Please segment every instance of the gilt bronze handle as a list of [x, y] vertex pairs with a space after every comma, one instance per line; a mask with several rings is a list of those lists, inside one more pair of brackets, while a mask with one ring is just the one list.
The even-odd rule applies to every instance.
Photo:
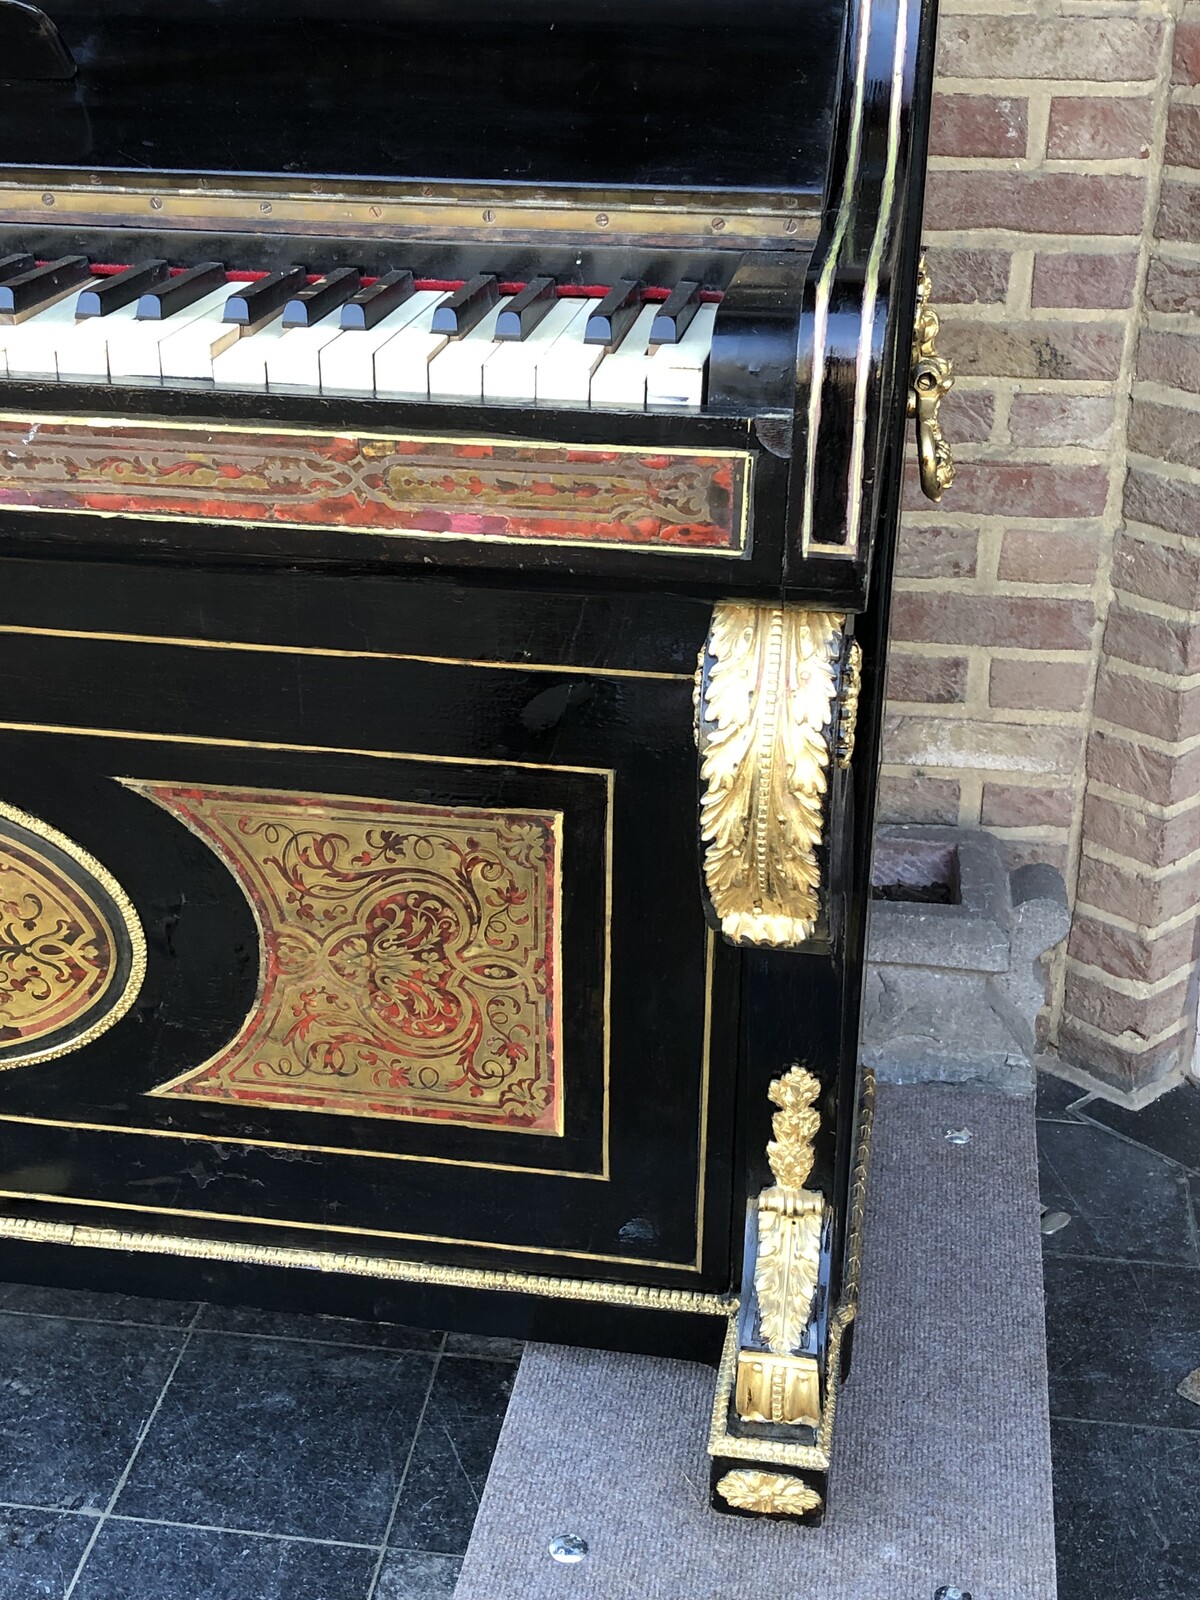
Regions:
[[918, 268], [917, 309], [913, 340], [911, 384], [908, 397], [908, 415], [914, 419], [922, 491], [932, 502], [940, 501], [943, 491], [954, 482], [955, 468], [951, 450], [941, 431], [939, 415], [942, 400], [954, 383], [952, 363], [936, 351], [939, 317], [929, 304], [932, 286], [923, 255]]

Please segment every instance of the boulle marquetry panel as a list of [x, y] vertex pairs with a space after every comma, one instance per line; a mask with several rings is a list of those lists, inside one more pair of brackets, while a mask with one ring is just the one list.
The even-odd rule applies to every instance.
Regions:
[[561, 814], [426, 806], [339, 796], [212, 788], [128, 781], [126, 786], [154, 800], [204, 840], [235, 874], [253, 908], [261, 937], [255, 1004], [228, 1046], [153, 1093], [369, 1117], [429, 1117], [467, 1125], [561, 1133], [562, 1120], [560, 890]]
[[748, 453], [548, 443], [221, 425], [176, 425], [161, 419], [107, 421], [0, 416], [0, 507], [110, 514], [206, 523], [244, 523], [508, 543], [580, 545], [739, 555], [746, 546], [751, 466]]
[[86, 1045], [123, 1015], [135, 998], [145, 970], [145, 945], [138, 917], [120, 887], [102, 865], [64, 835], [11, 806], [0, 804], [0, 1069], [57, 1057]]

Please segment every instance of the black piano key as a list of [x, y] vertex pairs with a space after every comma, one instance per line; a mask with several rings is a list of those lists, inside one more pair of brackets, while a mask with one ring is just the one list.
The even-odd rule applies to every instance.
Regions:
[[165, 260], [154, 260], [130, 268], [106, 278], [95, 287], [81, 291], [76, 306], [76, 316], [81, 319], [106, 315], [130, 303], [146, 292], [168, 280], [168, 267]]
[[688, 327], [700, 305], [700, 284], [695, 282], [685, 281], [677, 284], [654, 318], [649, 337], [650, 345], [674, 344], [678, 342]]
[[337, 269], [295, 294], [285, 305], [282, 321], [285, 328], [313, 326], [355, 294], [361, 286], [361, 271], [357, 268], [348, 267]]
[[618, 346], [632, 326], [641, 310], [642, 280], [619, 280], [611, 289], [587, 321], [584, 337], [585, 344], [604, 345], [611, 350]]
[[497, 319], [496, 336], [498, 340], [523, 340], [537, 327], [557, 300], [555, 280], [548, 277], [538, 277], [529, 281], [521, 291], [509, 301]]
[[6, 282], [12, 278], [27, 272], [36, 266], [33, 255], [22, 253], [0, 258], [0, 282]]
[[494, 275], [481, 274], [472, 278], [455, 291], [435, 309], [431, 324], [431, 332], [448, 334], [452, 337], [462, 337], [471, 331], [499, 300], [499, 283]]
[[259, 328], [281, 311], [293, 295], [304, 288], [307, 282], [307, 271], [302, 265], [294, 264], [237, 289], [226, 302], [222, 321], [253, 329]]
[[90, 264], [86, 256], [62, 257], [42, 267], [33, 267], [0, 284], [0, 315], [8, 318], [23, 317], [53, 303], [90, 276]]
[[399, 269], [380, 278], [374, 284], [360, 289], [342, 306], [341, 327], [348, 330], [370, 330], [411, 297], [415, 288], [413, 272]]
[[165, 283], [141, 295], [138, 301], [136, 316], [138, 320], [162, 320], [185, 309], [217, 289], [223, 287], [226, 281], [224, 264], [217, 262], [205, 262], [167, 279]]

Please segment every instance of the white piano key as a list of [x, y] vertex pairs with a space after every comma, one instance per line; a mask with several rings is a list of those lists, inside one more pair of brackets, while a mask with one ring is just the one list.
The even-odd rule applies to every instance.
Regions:
[[483, 393], [483, 369], [488, 358], [500, 348], [495, 336], [496, 325], [500, 314], [511, 297], [502, 297], [469, 333], [459, 339], [450, 341], [445, 348], [432, 357], [428, 366], [428, 391], [430, 398], [450, 398], [481, 400]]
[[219, 303], [187, 325], [163, 340], [160, 346], [160, 370], [164, 379], [212, 380], [214, 359], [239, 340], [243, 331], [240, 325], [224, 322], [225, 310], [229, 298], [237, 292], [237, 286], [229, 284]]
[[217, 388], [246, 389], [265, 392], [267, 388], [267, 362], [272, 349], [291, 331], [282, 327], [282, 305], [275, 319], [255, 332], [245, 334], [212, 359], [213, 382]]
[[573, 324], [582, 314], [584, 302], [581, 298], [562, 297], [554, 304], [534, 330], [521, 341], [500, 341], [483, 366], [483, 399], [489, 401], [533, 401], [536, 397], [536, 375], [539, 364], [548, 358], [550, 350], [560, 338], [567, 337]]
[[717, 308], [715, 304], [705, 304], [699, 309], [683, 337], [677, 344], [660, 346], [647, 364], [647, 405], [700, 407], [703, 399], [704, 376], [710, 352]]
[[162, 376], [160, 351], [163, 343], [213, 309], [223, 305], [231, 290], [228, 283], [173, 315], [160, 320], [151, 319], [137, 320], [123, 327], [108, 340], [109, 373], [112, 378], [134, 378], [157, 379]]
[[374, 395], [375, 391], [375, 354], [398, 333], [412, 324], [424, 313], [429, 312], [446, 297], [445, 291], [415, 291], [409, 298], [370, 330], [345, 330], [345, 336], [325, 346], [320, 353], [321, 390], [325, 393], [358, 394]]
[[583, 337], [587, 320], [601, 303], [599, 298], [582, 301], [581, 318], [573, 321], [566, 336], [556, 341], [543, 361], [539, 363], [536, 375], [536, 400], [540, 403], [572, 403], [587, 404], [593, 374], [607, 353], [604, 346], [584, 344]]
[[618, 348], [606, 356], [594, 373], [591, 381], [590, 404], [594, 407], [614, 407], [644, 409], [646, 401], [647, 367], [652, 355], [649, 343], [650, 331], [660, 308], [659, 304], [649, 303], [643, 306], [635, 322]]
[[0, 364], [5, 375], [53, 378], [57, 376], [57, 345], [60, 338], [75, 325], [75, 307], [78, 289], [91, 286], [94, 279], [85, 284], [79, 285], [68, 295], [21, 323], [0, 325]]
[[113, 332], [134, 321], [137, 303], [131, 303], [101, 317], [88, 318], [63, 331], [56, 343], [55, 352], [59, 377], [64, 381], [105, 381], [109, 378], [108, 341]]
[[434, 334], [430, 327], [434, 311], [446, 296], [439, 294], [435, 305], [427, 307], [408, 325], [377, 350], [374, 359], [376, 396], [384, 398], [428, 398], [428, 369], [430, 361], [445, 348], [449, 341], [446, 334]]
[[310, 327], [295, 327], [285, 330], [282, 336], [269, 347], [266, 362], [267, 386], [269, 390], [298, 390], [314, 393], [320, 392], [320, 357], [322, 350], [342, 336], [340, 323], [341, 309], [340, 304]]

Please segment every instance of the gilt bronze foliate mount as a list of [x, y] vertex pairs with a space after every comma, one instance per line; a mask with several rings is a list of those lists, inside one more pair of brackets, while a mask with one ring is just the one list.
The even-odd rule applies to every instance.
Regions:
[[940, 406], [954, 382], [952, 362], [937, 352], [936, 343], [940, 325], [938, 316], [930, 304], [932, 284], [923, 255], [918, 266], [917, 305], [913, 342], [911, 382], [908, 398], [908, 415], [915, 420], [915, 427], [921, 487], [927, 499], [937, 503], [955, 479], [955, 466], [950, 447], [940, 429]]

